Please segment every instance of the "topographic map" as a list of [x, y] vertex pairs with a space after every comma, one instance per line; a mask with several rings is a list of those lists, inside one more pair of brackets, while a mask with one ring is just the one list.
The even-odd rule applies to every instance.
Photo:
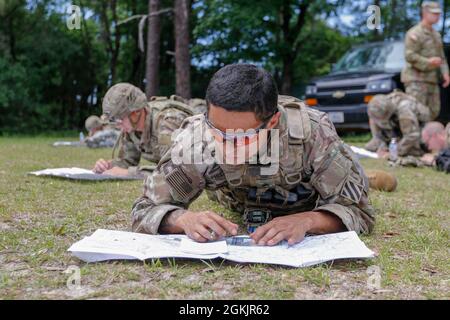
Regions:
[[72, 245], [68, 250], [74, 255], [85, 262], [96, 262], [110, 260], [126, 260], [135, 259], [142, 260], [160, 258], [177, 258], [210, 259], [220, 258], [240, 263], [262, 263], [284, 265], [295, 267], [304, 267], [339, 259], [374, 258], [374, 253], [369, 249], [365, 245], [354, 231], [306, 237], [303, 241], [291, 247], [285, 242], [275, 246], [257, 246], [252, 244], [249, 236], [239, 236], [227, 238], [221, 241], [205, 243], [197, 243], [182, 235], [149, 235], [120, 231], [99, 229], [90, 236], [86, 237]]

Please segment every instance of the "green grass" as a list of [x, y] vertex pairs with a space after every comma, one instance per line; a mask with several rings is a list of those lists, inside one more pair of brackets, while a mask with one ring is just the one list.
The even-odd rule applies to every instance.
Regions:
[[[113, 262], [86, 264], [72, 257], [66, 250], [73, 243], [101, 228], [130, 230], [130, 207], [141, 192], [141, 182], [75, 182], [57, 179], [26, 176], [29, 171], [51, 167], [74, 166], [90, 168], [99, 157], [110, 158], [111, 150], [92, 150], [81, 148], [54, 148], [49, 145], [57, 138], [3, 137], [0, 141], [0, 299], [27, 299], [88, 299], [121, 298], [128, 299], [169, 298], [246, 299], [345, 299], [450, 299], [449, 254], [450, 176], [430, 169], [390, 168], [386, 163], [373, 160], [362, 160], [364, 168], [377, 168], [394, 172], [400, 181], [395, 193], [372, 192], [370, 198], [378, 213], [376, 227], [372, 235], [362, 237], [363, 241], [379, 255], [373, 260], [337, 262], [301, 269], [252, 264], [242, 265], [220, 260], [200, 261], [166, 259], [141, 262]], [[69, 275], [64, 272], [72, 264], [81, 268], [81, 290], [70, 290], [65, 286]], [[381, 269], [381, 290], [370, 290], [367, 285], [368, 275], [367, 268], [374, 265]], [[192, 205], [194, 209], [212, 209], [224, 212], [238, 223], [241, 219], [211, 202], [203, 195]], [[348, 137], [353, 142], [361, 143], [366, 137]]]

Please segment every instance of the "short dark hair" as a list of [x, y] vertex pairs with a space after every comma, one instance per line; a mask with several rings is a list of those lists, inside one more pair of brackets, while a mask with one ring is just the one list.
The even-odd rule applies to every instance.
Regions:
[[270, 73], [263, 69], [251, 64], [232, 64], [224, 67], [215, 73], [209, 83], [206, 93], [206, 99], [208, 106], [212, 104], [230, 111], [244, 112], [249, 111], [255, 112], [256, 116], [261, 120], [265, 120], [277, 111], [278, 91], [276, 83]]

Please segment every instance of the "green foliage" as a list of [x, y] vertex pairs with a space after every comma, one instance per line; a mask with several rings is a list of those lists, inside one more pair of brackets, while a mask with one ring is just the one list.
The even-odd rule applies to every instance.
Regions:
[[[34, 133], [48, 131], [78, 131], [83, 128], [84, 119], [91, 114], [101, 114], [101, 98], [113, 82], [130, 82], [144, 89], [145, 83], [145, 53], [138, 49], [138, 18], [117, 27], [116, 23], [135, 15], [148, 13], [148, 1], [132, 0], [116, 1], [117, 6], [114, 12], [112, 0], [75, 1], [61, 0], [7, 0], [1, 1], [0, 24], [0, 134], [13, 133]], [[292, 86], [288, 86], [292, 94], [300, 97], [307, 82], [313, 77], [325, 74], [350, 46], [354, 43], [401, 36], [407, 28], [419, 20], [419, 0], [407, 0], [405, 6], [399, 1], [375, 1], [381, 8], [383, 30], [369, 31], [365, 25], [367, 17], [366, 9], [374, 1], [323, 0], [312, 1], [276, 0], [247, 1], [233, 0], [198, 0], [192, 2], [191, 27], [191, 53], [193, 62], [191, 71], [192, 93], [193, 97], [203, 97], [210, 77], [219, 68], [227, 63], [246, 62], [255, 63], [271, 71], [281, 88], [286, 70], [290, 70]], [[175, 83], [173, 13], [161, 15], [160, 76], [160, 95], [169, 95], [175, 92]], [[80, 6], [82, 11], [81, 30], [69, 30], [66, 25], [67, 7], [72, 3]], [[301, 4], [308, 4], [303, 27], [296, 32]], [[345, 25], [338, 17], [343, 15], [350, 15], [354, 18], [350, 25]], [[161, 9], [170, 8], [174, 2], [170, 0], [161, 0]], [[117, 48], [117, 60], [113, 60], [113, 50]], [[287, 26], [283, 26], [284, 17], [289, 17]], [[119, 43], [115, 42], [115, 34], [120, 34]], [[148, 30], [144, 27], [144, 40]], [[293, 31], [285, 33], [284, 27]], [[448, 10], [450, 3], [446, 0]]]
[[[0, 57], [0, 76], [0, 111], [2, 115], [0, 118], [0, 127], [8, 129], [13, 127], [18, 124], [15, 121], [23, 112], [22, 106], [29, 106], [29, 94], [26, 90], [27, 86], [27, 77], [25, 68], [19, 64], [11, 64], [4, 58]], [[20, 95], [16, 92], [22, 92]]]
[[[195, 7], [195, 13], [201, 17], [199, 23], [194, 26], [193, 34], [197, 41], [193, 48], [193, 57], [199, 61], [210, 60], [212, 67], [217, 68], [229, 63], [244, 62], [257, 63], [272, 71], [280, 79], [279, 74], [283, 68], [283, 58], [297, 42], [301, 42], [299, 53], [295, 60], [295, 82], [305, 82], [313, 76], [323, 74], [329, 71], [331, 63], [341, 56], [349, 46], [351, 40], [341, 35], [339, 31], [327, 26], [320, 18], [316, 18], [316, 14], [330, 12], [331, 7], [327, 6], [325, 1], [320, 1], [309, 7], [306, 25], [291, 43], [281, 32], [282, 26], [280, 19], [282, 4], [287, 1], [260, 1], [257, 6], [252, 2], [221, 0], [207, 0]], [[296, 1], [288, 1], [290, 6], [290, 12], [293, 17], [297, 15]], [[291, 25], [295, 25], [298, 21], [292, 18]], [[320, 6], [321, 2], [325, 6]]]

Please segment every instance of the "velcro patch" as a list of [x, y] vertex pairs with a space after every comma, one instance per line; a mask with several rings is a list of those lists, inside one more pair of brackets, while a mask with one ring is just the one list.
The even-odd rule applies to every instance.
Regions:
[[416, 41], [417, 41], [417, 35], [413, 33], [411, 33], [410, 36], [411, 40]]
[[192, 184], [192, 179], [185, 173], [181, 167], [173, 165], [170, 161], [164, 165], [163, 170], [165, 177], [166, 181], [177, 195], [175, 200], [185, 202], [190, 200], [195, 194]]
[[227, 182], [225, 175], [223, 171], [218, 164], [206, 173], [207, 181], [209, 187], [215, 189], [219, 188], [226, 184]]
[[349, 177], [346, 182], [342, 188], [341, 192], [341, 196], [353, 202], [354, 203], [359, 203], [360, 200], [362, 195], [363, 189], [364, 189], [362, 185], [355, 182], [351, 179]]

